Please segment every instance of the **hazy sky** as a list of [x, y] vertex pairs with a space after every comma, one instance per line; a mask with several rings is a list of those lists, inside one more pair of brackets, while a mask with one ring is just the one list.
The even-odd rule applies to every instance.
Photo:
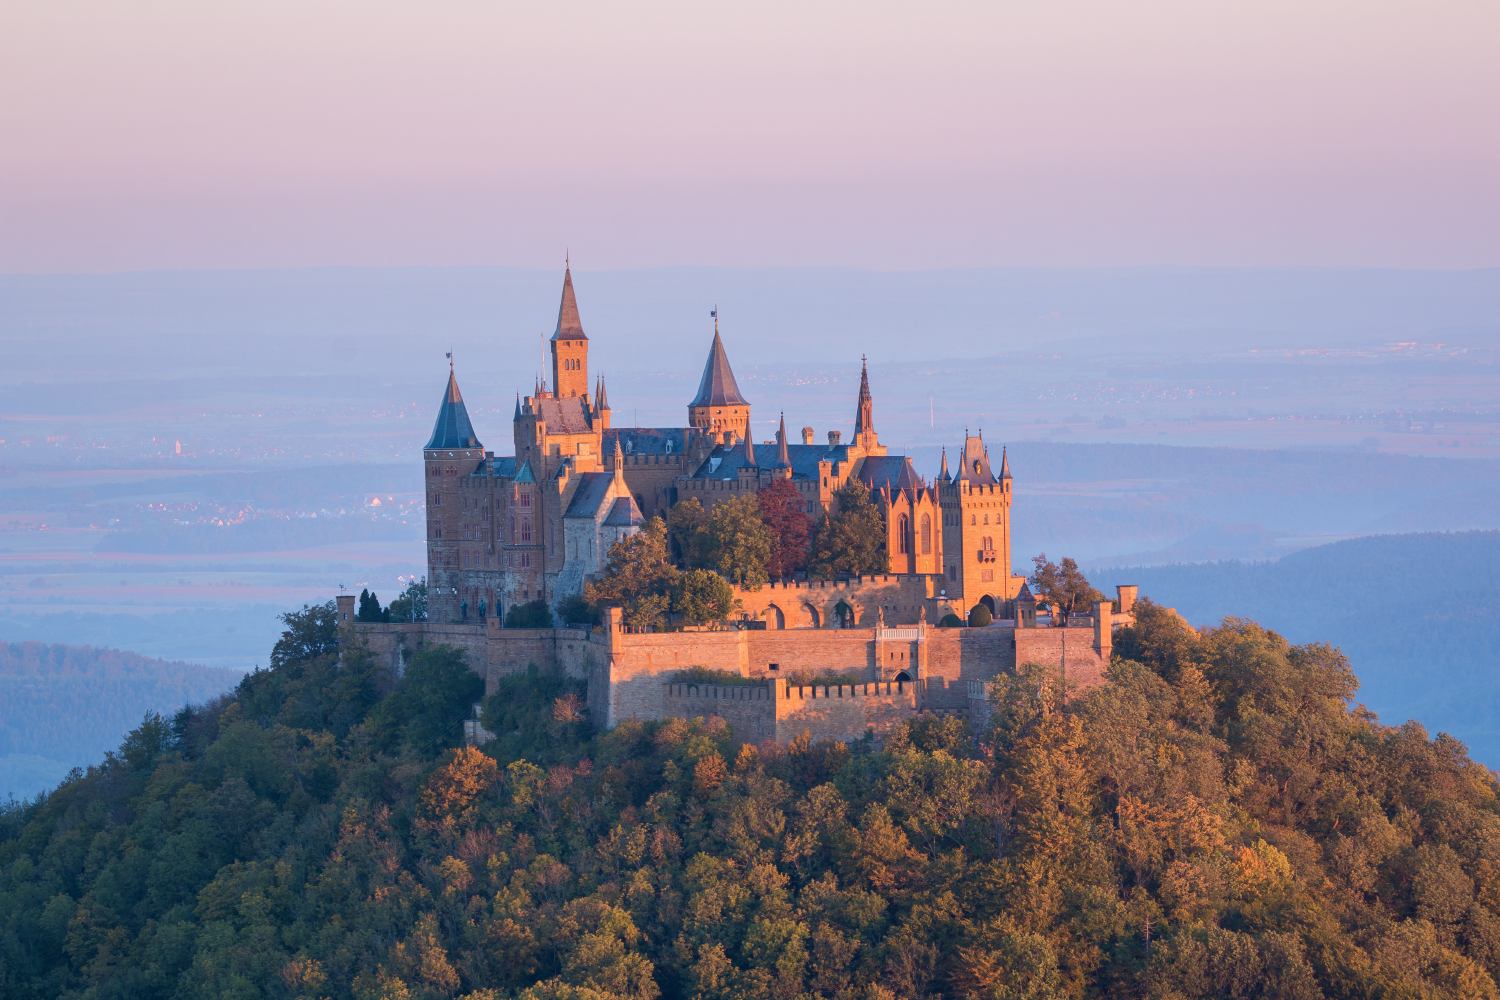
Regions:
[[0, 0], [0, 271], [362, 264], [555, 264], [567, 246], [586, 268], [707, 264], [844, 264], [894, 268], [1034, 264], [1246, 264], [1500, 266], [1500, 0], [991, 0], [987, 2], [587, 2], [227, 0]]

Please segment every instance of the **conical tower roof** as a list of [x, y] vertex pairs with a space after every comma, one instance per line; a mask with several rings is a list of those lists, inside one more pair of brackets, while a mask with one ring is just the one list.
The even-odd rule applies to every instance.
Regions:
[[609, 405], [607, 399], [605, 382], [601, 374], [598, 379], [596, 392], [595, 409], [599, 411], [609, 409]]
[[781, 415], [777, 436], [778, 451], [777, 458], [777, 468], [791, 468], [784, 412]]
[[753, 438], [747, 425], [745, 434], [742, 441], [744, 460], [744, 467], [753, 468], [757, 467]]
[[710, 351], [697, 393], [690, 406], [713, 406], [750, 405], [741, 393], [729, 363], [716, 323], [716, 327]]
[[453, 369], [450, 364], [450, 376], [441, 401], [438, 415], [431, 438], [425, 447], [431, 449], [478, 448], [482, 447], [474, 431], [459, 389]]
[[571, 275], [570, 265], [566, 266], [557, 324], [552, 340], [588, 340], [582, 327]]
[[1003, 445], [1002, 452], [1002, 460], [999, 478], [1003, 480], [1012, 478], [1008, 464], [1008, 455], [1007, 450]]

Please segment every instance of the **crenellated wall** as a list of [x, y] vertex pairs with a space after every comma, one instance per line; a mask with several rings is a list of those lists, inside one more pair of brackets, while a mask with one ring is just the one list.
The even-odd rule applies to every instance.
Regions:
[[[868, 732], [882, 733], [917, 710], [962, 713], [977, 721], [987, 709], [984, 692], [991, 678], [1031, 662], [1056, 669], [1071, 692], [1102, 683], [1107, 674], [1114, 626], [1128, 623], [1132, 616], [1115, 614], [1108, 601], [1095, 606], [1088, 628], [1019, 627], [1011, 621], [980, 628], [938, 628], [926, 623], [847, 628], [712, 628], [644, 633], [624, 629], [618, 609], [610, 609], [606, 624], [597, 628], [503, 629], [494, 624], [343, 624], [344, 631], [400, 672], [413, 654], [436, 643], [461, 648], [493, 693], [499, 678], [533, 667], [587, 680], [589, 712], [597, 724], [608, 729], [626, 720], [715, 715], [724, 717], [739, 738], [749, 741], [793, 739], [804, 731], [819, 739], [855, 740]], [[763, 683], [716, 685], [678, 682], [679, 673], [697, 668], [726, 672]], [[819, 592], [847, 601], [849, 591], [833, 584], [765, 588], [771, 594]], [[795, 678], [816, 674], [860, 677], [860, 683], [802, 686]], [[899, 577], [860, 580], [859, 586], [910, 587]]]

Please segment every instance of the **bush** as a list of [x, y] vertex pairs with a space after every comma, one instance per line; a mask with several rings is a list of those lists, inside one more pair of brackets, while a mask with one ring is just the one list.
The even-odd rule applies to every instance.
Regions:
[[564, 623], [571, 625], [585, 625], [592, 626], [599, 625], [602, 620], [602, 609], [599, 605], [589, 601], [582, 594], [575, 594], [564, 599], [558, 606], [558, 615]]
[[506, 628], [551, 628], [553, 624], [552, 612], [544, 600], [537, 600], [513, 606], [506, 613], [504, 624]]
[[949, 628], [962, 627], [964, 624], [964, 620], [954, 613], [950, 612], [943, 617], [938, 623], [938, 627], [943, 628]]
[[976, 605], [970, 610], [968, 621], [969, 626], [974, 627], [982, 627], [990, 625], [993, 620], [993, 616], [988, 607], [981, 603]]

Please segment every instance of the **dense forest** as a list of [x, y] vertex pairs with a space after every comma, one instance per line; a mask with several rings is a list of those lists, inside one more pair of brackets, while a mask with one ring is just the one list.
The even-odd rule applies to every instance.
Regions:
[[72, 768], [98, 761], [151, 711], [171, 711], [181, 705], [203, 701], [231, 690], [243, 674], [238, 672], [162, 660], [119, 650], [34, 642], [0, 643], [0, 800], [28, 798], [56, 785]]
[[1134, 628], [1119, 636], [1110, 683], [1080, 695], [1059, 691], [1045, 672], [1026, 667], [994, 684], [991, 719], [976, 733], [957, 717], [921, 717], [882, 743], [735, 747], [715, 720], [636, 724], [594, 733], [572, 681], [523, 672], [484, 702], [483, 719], [497, 739], [479, 749], [461, 746], [461, 725], [481, 686], [453, 649], [428, 649], [393, 679], [356, 651], [334, 655], [328, 608], [291, 615], [269, 669], [247, 676], [234, 696], [142, 724], [108, 760], [38, 802], [0, 814], [0, 994], [8, 998], [307, 997], [606, 1000], [644, 998], [1452, 997], [1500, 997], [1500, 819], [1495, 778], [1451, 738], [1383, 725], [1352, 702], [1356, 682], [1345, 658], [1327, 645], [1296, 646], [1246, 620], [1198, 632], [1147, 601]]
[[1479, 761], [1500, 766], [1500, 683], [1494, 666], [1500, 661], [1500, 531], [1379, 536], [1347, 540], [1301, 551], [1272, 562], [1248, 563], [1236, 561], [1095, 571], [1091, 576], [1114, 583], [1135, 583], [1195, 623], [1214, 622], [1231, 613], [1248, 615], [1296, 641], [1319, 639], [1335, 642], [1359, 667], [1363, 700], [1385, 717], [1412, 718], [1461, 737]]

